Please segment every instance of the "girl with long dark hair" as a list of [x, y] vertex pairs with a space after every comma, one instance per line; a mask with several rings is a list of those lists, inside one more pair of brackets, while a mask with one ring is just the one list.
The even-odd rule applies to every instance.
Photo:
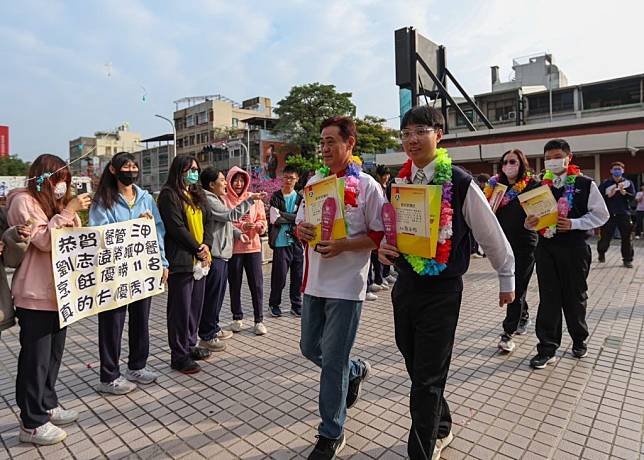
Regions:
[[[97, 389], [100, 392], [120, 395], [128, 393], [137, 388], [136, 382], [148, 385], [157, 379], [159, 375], [145, 368], [149, 354], [149, 330], [148, 325], [151, 301], [149, 297], [118, 308], [100, 313], [98, 317], [99, 333], [100, 381]], [[96, 226], [122, 222], [142, 217], [154, 219], [164, 269], [163, 281], [167, 280], [168, 264], [165, 258], [163, 240], [165, 229], [153, 197], [135, 184], [139, 176], [139, 167], [134, 156], [127, 152], [121, 152], [116, 154], [103, 170], [89, 214], [89, 226]], [[128, 330], [129, 348], [128, 369], [123, 378], [119, 368], [121, 345], [126, 313], [129, 313], [129, 326]]]
[[497, 218], [513, 250], [515, 259], [515, 298], [513, 302], [507, 305], [506, 316], [503, 322], [503, 332], [497, 347], [503, 352], [510, 353], [516, 348], [511, 336], [525, 334], [529, 323], [528, 305], [526, 301], [527, 288], [535, 266], [535, 259], [534, 252], [538, 241], [537, 232], [524, 228], [525, 213], [519, 202], [518, 196], [538, 185], [534, 177], [531, 173], [527, 159], [521, 150], [515, 149], [506, 152], [502, 155], [498, 166], [501, 172], [490, 179], [484, 190], [488, 200], [496, 184], [500, 183], [508, 187], [499, 206], [496, 211]]
[[16, 383], [16, 402], [20, 410], [20, 441], [43, 445], [54, 444], [66, 439], [66, 432], [57, 426], [75, 422], [79, 415], [76, 411], [63, 409], [59, 404], [55, 387], [65, 345], [66, 328], [60, 328], [51, 257], [51, 229], [63, 227], [78, 227], [82, 225], [76, 212], [88, 209], [91, 199], [87, 193], [71, 198], [71, 174], [65, 162], [57, 156], [45, 154], [37, 157], [29, 169], [27, 186], [10, 192], [7, 201], [9, 225], [27, 225], [31, 227], [31, 239], [23, 260], [13, 276], [12, 293], [20, 326], [20, 350]]
[[201, 368], [195, 361], [210, 357], [210, 351], [196, 346], [198, 328], [203, 306], [206, 279], [201, 269], [210, 265], [213, 233], [212, 219], [206, 197], [199, 184], [200, 167], [197, 158], [190, 156], [177, 156], [172, 162], [166, 183], [161, 191], [158, 201], [160, 213], [166, 228], [165, 247], [170, 270], [168, 282], [167, 314], [169, 343], [171, 351], [171, 368], [186, 374], [198, 373]]

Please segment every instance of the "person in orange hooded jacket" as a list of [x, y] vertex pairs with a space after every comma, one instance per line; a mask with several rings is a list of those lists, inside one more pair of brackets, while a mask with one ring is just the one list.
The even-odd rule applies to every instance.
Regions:
[[[233, 320], [230, 327], [233, 332], [240, 332], [243, 326], [243, 313], [241, 303], [242, 270], [246, 272], [253, 305], [255, 326], [254, 331], [256, 335], [264, 335], [267, 331], [263, 321], [263, 284], [262, 261], [262, 247], [260, 237], [267, 229], [267, 223], [264, 202], [258, 201], [251, 207], [250, 212], [238, 222], [234, 223], [235, 227], [248, 236], [248, 243], [237, 239], [234, 244], [233, 255], [229, 262], [228, 278], [231, 309]], [[250, 187], [251, 179], [249, 174], [241, 168], [234, 166], [227, 174], [228, 187], [224, 200], [227, 206], [232, 209], [250, 197]]]

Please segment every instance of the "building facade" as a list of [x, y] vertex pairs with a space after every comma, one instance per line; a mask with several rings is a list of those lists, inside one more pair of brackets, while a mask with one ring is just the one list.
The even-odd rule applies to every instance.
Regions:
[[10, 156], [9, 132], [9, 127], [0, 125], [0, 158], [6, 158]]
[[166, 134], [158, 136], [142, 140], [144, 147], [134, 154], [139, 165], [139, 176], [138, 185], [152, 193], [158, 193], [166, 182], [171, 162], [174, 157], [173, 134]]
[[[257, 97], [244, 101], [240, 104], [222, 95], [210, 95], [205, 96], [183, 98], [175, 102], [177, 109], [174, 113], [174, 120], [177, 140], [176, 145], [177, 155], [190, 155], [197, 156], [208, 146], [219, 143], [225, 143], [231, 136], [236, 138], [248, 148], [250, 144], [250, 124], [245, 120], [260, 118], [272, 119], [271, 98]], [[246, 131], [245, 139], [240, 131]], [[249, 149], [247, 156], [252, 156]]]
[[[581, 167], [583, 173], [599, 181], [609, 175], [609, 164], [614, 161], [622, 161], [626, 166], [626, 175], [639, 185], [644, 182], [644, 74], [576, 85], [553, 86], [550, 90], [544, 86], [495, 86], [495, 75], [492, 71], [492, 86], [496, 91], [475, 96], [476, 104], [492, 123], [495, 129], [488, 129], [469, 106], [458, 101], [465, 114], [478, 130], [470, 132], [461, 116], [453, 108], [448, 110], [449, 133], [444, 136], [441, 146], [448, 148], [455, 162], [474, 174], [483, 173], [491, 174], [496, 173], [496, 162], [505, 151], [514, 148], [521, 149], [528, 157], [535, 171], [541, 172], [544, 143], [553, 138], [564, 138], [569, 142], [575, 156], [575, 163]], [[407, 159], [403, 151], [391, 154], [378, 155], [377, 162], [396, 167]]]
[[95, 133], [94, 137], [82, 136], [69, 142], [69, 152], [70, 168], [73, 175], [95, 177], [100, 175], [107, 164], [115, 154], [121, 151], [125, 151], [134, 153], [142, 149], [141, 140], [141, 134], [129, 131], [129, 125], [125, 123], [110, 131], [99, 131]]

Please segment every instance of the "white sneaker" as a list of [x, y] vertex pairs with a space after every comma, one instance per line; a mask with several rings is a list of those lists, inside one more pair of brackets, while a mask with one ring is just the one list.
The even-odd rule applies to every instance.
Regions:
[[441, 453], [452, 441], [454, 437], [451, 430], [445, 438], [438, 438], [436, 441], [434, 451], [432, 455], [432, 460], [439, 460]]
[[389, 285], [384, 279], [383, 282], [379, 285], [382, 289], [383, 290], [387, 290], [389, 289]]
[[233, 335], [233, 333], [234, 332], [221, 329], [216, 335], [217, 338], [221, 340], [223, 340], [231, 338]]
[[263, 323], [261, 322], [257, 323], [256, 323], [254, 327], [254, 333], [259, 336], [264, 335], [267, 333], [267, 329]]
[[150, 371], [145, 368], [138, 370], [131, 370], [129, 368], [126, 372], [125, 377], [128, 381], [133, 382], [137, 382], [143, 384], [150, 384], [154, 382], [158, 378], [158, 374], [154, 372]]
[[133, 391], [137, 388], [137, 384], [127, 381], [123, 376], [119, 376], [117, 379], [109, 383], [100, 382], [97, 388], [98, 392], [119, 395], [123, 395], [129, 393]]
[[397, 278], [395, 276], [391, 275], [390, 275], [385, 278], [385, 280], [391, 285], [392, 285], [396, 282]]
[[377, 292], [381, 291], [383, 289], [382, 286], [381, 286], [377, 284], [373, 284], [368, 287], [368, 292], [374, 293]]
[[59, 406], [55, 408], [47, 411], [50, 417], [50, 422], [55, 425], [60, 426], [70, 424], [74, 422], [78, 419], [79, 415], [78, 411], [70, 410], [66, 410]]
[[31, 443], [38, 445], [52, 445], [63, 441], [67, 437], [67, 433], [53, 424], [53, 423], [48, 422], [34, 429], [28, 429], [21, 426], [19, 437], [20, 442]]
[[502, 333], [500, 340], [498, 344], [498, 348], [503, 352], [507, 353], [511, 353], [515, 348], [515, 344], [510, 336], [504, 333], [503, 335]]
[[222, 341], [215, 337], [212, 339], [207, 341], [205, 340], [200, 340], [199, 347], [204, 348], [216, 352], [223, 352], [226, 348], [226, 344]]
[[374, 301], [378, 299], [378, 296], [376, 295], [371, 292], [367, 292], [366, 295], [365, 300], [372, 301]]
[[232, 332], [239, 332], [242, 330], [243, 326], [243, 320], [233, 320], [230, 324], [230, 328]]

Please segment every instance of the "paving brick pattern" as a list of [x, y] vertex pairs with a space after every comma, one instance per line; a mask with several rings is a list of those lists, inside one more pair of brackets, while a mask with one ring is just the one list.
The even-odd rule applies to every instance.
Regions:
[[[153, 299], [150, 366], [161, 374], [158, 384], [143, 386], [126, 396], [103, 396], [94, 390], [98, 377], [97, 323], [94, 317], [71, 326], [57, 389], [63, 407], [80, 410], [80, 422], [66, 428], [69, 435], [63, 444], [39, 448], [18, 442], [17, 413], [13, 395], [18, 348], [17, 327], [3, 333], [0, 343], [0, 458], [79, 458], [143, 458], [289, 459], [305, 457], [316, 438], [318, 371], [298, 352], [299, 320], [290, 316], [276, 319], [267, 317], [268, 336], [255, 337], [248, 328], [228, 341], [228, 350], [213, 357], [196, 376], [184, 376], [169, 369], [164, 296]], [[604, 264], [593, 264], [590, 276], [588, 320], [591, 333], [588, 357], [579, 361], [571, 356], [571, 341], [565, 332], [557, 363], [541, 371], [532, 371], [527, 364], [535, 352], [536, 340], [532, 326], [528, 335], [516, 339], [517, 349], [509, 356], [499, 355], [496, 349], [503, 313], [496, 304], [497, 280], [486, 260], [474, 260], [468, 273], [447, 392], [453, 413], [455, 441], [443, 453], [444, 459], [608, 459], [635, 459], [644, 457], [643, 436], [644, 396], [644, 344], [641, 340], [644, 319], [644, 244], [637, 243], [635, 269], [622, 269], [618, 249], [613, 245]], [[378, 301], [365, 303], [354, 354], [372, 361], [373, 375], [365, 385], [362, 399], [350, 410], [346, 425], [347, 445], [340, 458], [405, 458], [406, 446], [409, 384], [401, 356], [395, 347], [390, 299], [387, 292]], [[538, 294], [535, 276], [528, 297], [531, 314], [535, 314]], [[224, 308], [224, 321], [231, 319], [227, 304]], [[245, 292], [244, 305], [250, 305], [249, 295]], [[127, 340], [122, 353], [127, 358]]]

